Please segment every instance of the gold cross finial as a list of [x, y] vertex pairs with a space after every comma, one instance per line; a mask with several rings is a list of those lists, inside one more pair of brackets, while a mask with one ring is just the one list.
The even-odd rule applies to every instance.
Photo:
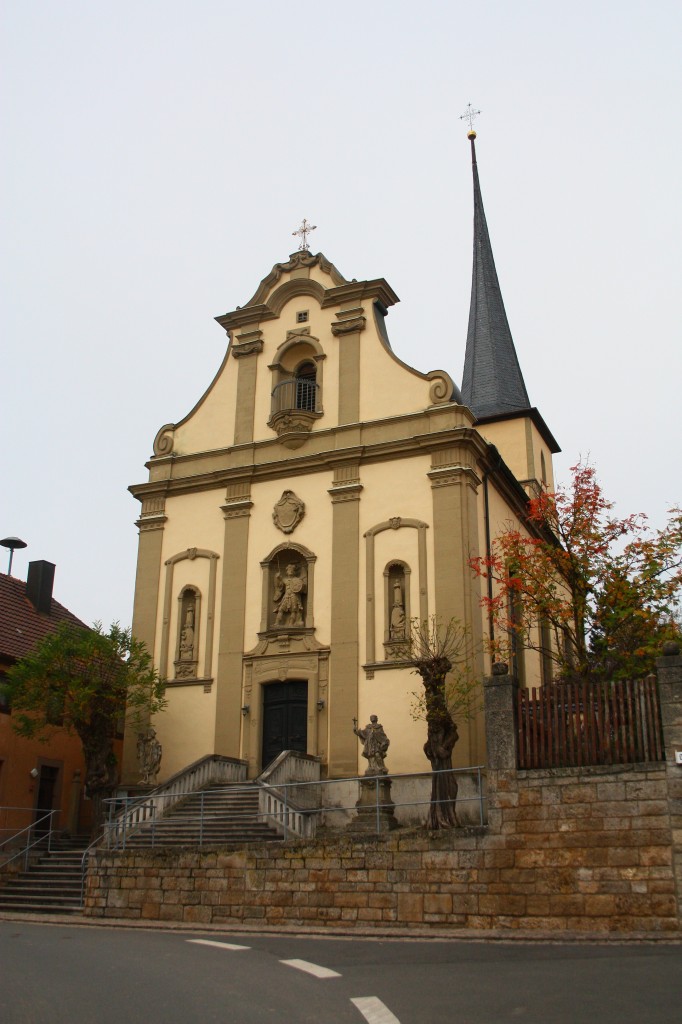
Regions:
[[307, 237], [309, 233], [316, 229], [316, 225], [310, 225], [308, 221], [304, 218], [301, 225], [298, 230], [292, 232], [292, 235], [301, 237], [301, 241], [299, 245], [299, 251], [309, 251], [309, 247]]
[[473, 122], [482, 111], [473, 109], [471, 103], [469, 103], [465, 112], [458, 118], [461, 120], [467, 120], [469, 124], [469, 133], [473, 132]]

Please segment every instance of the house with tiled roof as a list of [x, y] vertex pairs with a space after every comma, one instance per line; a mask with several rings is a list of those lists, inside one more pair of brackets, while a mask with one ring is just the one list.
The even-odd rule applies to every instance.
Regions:
[[[82, 791], [84, 767], [81, 745], [78, 737], [59, 727], [52, 728], [44, 740], [19, 737], [13, 729], [11, 707], [0, 695], [0, 849], [14, 834], [50, 812], [54, 812], [54, 827], [72, 833], [87, 829], [90, 809]], [[43, 560], [30, 562], [26, 581], [0, 573], [0, 683], [10, 667], [34, 648], [37, 643], [66, 621], [82, 628], [85, 624], [52, 596], [55, 568], [52, 563]]]

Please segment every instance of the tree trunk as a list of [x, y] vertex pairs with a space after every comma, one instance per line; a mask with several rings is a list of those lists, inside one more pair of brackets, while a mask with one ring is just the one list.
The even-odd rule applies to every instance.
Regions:
[[432, 773], [431, 802], [426, 826], [432, 830], [456, 827], [458, 823], [456, 812], [456, 803], [458, 788], [455, 776], [452, 772], [452, 752], [458, 739], [457, 726], [447, 706], [444, 689], [445, 683], [445, 673], [439, 673], [434, 676], [421, 672], [426, 692], [427, 732], [427, 741], [424, 746], [424, 753], [431, 763]]
[[91, 728], [81, 738], [85, 763], [85, 793], [92, 801], [93, 816], [91, 830], [91, 839], [95, 839], [101, 831], [105, 816], [104, 800], [112, 794], [115, 788], [117, 779], [117, 764], [108, 727], [103, 724], [101, 728]]

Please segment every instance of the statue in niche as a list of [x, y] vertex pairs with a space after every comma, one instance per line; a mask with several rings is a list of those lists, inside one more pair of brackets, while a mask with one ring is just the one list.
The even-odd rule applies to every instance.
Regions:
[[377, 715], [370, 715], [370, 721], [364, 729], [357, 729], [357, 719], [353, 719], [354, 725], [353, 731], [363, 744], [362, 756], [368, 760], [368, 766], [365, 772], [366, 776], [386, 775], [387, 771], [384, 761], [390, 742], [382, 726], [378, 721]]
[[303, 567], [292, 562], [286, 565], [283, 575], [278, 568], [274, 581], [275, 626], [286, 626], [300, 627], [304, 625], [304, 609], [302, 595], [306, 593], [307, 587], [307, 579]]
[[197, 634], [196, 630], [197, 610], [197, 592], [192, 589], [187, 589], [182, 595], [181, 606], [179, 610], [179, 632], [177, 658], [175, 662], [175, 679], [187, 679], [197, 677]]
[[141, 776], [140, 783], [147, 785], [155, 782], [160, 766], [162, 755], [162, 745], [156, 738], [156, 730], [150, 726], [146, 731], [138, 733], [137, 746], [137, 757], [140, 767]]
[[179, 649], [180, 661], [189, 661], [193, 660], [194, 654], [194, 618], [195, 612], [194, 605], [192, 604], [187, 607], [184, 624], [181, 633]]
[[393, 584], [393, 603], [390, 616], [390, 640], [405, 640], [406, 619], [401, 581], [398, 577], [394, 577]]

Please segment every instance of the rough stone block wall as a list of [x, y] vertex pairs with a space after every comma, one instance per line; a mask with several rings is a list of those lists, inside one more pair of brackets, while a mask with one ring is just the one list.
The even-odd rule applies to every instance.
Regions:
[[230, 922], [236, 924], [410, 927], [608, 932], [679, 931], [670, 817], [664, 765], [521, 772], [489, 772], [489, 827], [434, 833], [398, 831], [381, 838], [344, 837], [322, 842], [252, 845], [241, 849], [183, 850], [134, 850], [94, 855], [88, 881], [85, 911], [92, 916], [176, 921], [191, 924]]

